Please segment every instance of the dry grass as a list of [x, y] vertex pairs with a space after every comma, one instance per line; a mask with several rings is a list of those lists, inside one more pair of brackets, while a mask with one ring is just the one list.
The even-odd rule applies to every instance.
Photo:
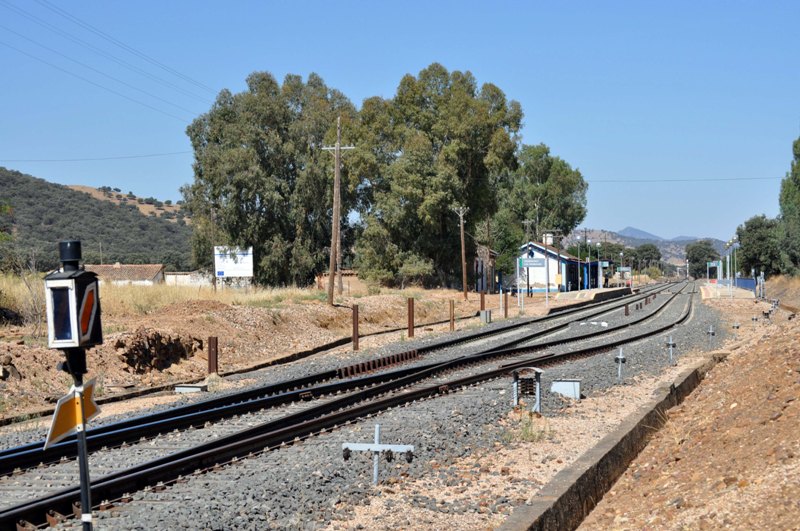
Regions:
[[311, 288], [253, 288], [245, 290], [237, 289], [220, 289], [216, 291], [211, 287], [169, 286], [165, 285], [147, 286], [121, 285], [104, 285], [100, 288], [104, 313], [116, 317], [123, 317], [143, 315], [167, 306], [192, 301], [209, 300], [231, 305], [245, 305], [271, 308], [280, 306], [285, 303], [295, 303], [305, 301], [325, 299], [325, 292]]
[[[22, 313], [26, 300], [29, 295], [29, 292], [24, 282], [17, 275], [4, 274], [0, 274], [0, 307], [10, 309], [18, 313]], [[40, 285], [41, 292], [45, 291], [43, 281], [39, 278], [30, 278], [29, 281], [32, 286]]]

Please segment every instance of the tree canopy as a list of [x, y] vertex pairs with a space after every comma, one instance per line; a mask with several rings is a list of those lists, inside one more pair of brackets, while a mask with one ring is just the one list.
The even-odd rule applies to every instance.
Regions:
[[689, 274], [696, 278], [701, 278], [706, 276], [706, 270], [707, 262], [719, 260], [720, 256], [718, 252], [713, 246], [712, 242], [708, 240], [702, 240], [686, 245], [686, 255], [689, 262]]
[[[512, 270], [517, 248], [526, 240], [542, 241], [544, 234], [551, 231], [557, 234], [569, 234], [586, 216], [586, 193], [588, 186], [579, 170], [573, 168], [565, 161], [551, 154], [549, 148], [543, 144], [533, 145], [522, 145], [517, 154], [519, 162], [516, 170], [502, 174], [498, 180], [499, 208], [491, 223], [496, 229], [491, 238], [501, 253], [498, 263], [500, 267], [508, 271]], [[483, 230], [477, 230], [477, 238], [483, 243], [490, 243]], [[523, 221], [529, 221], [530, 230], [527, 235], [523, 226]], [[514, 249], [514, 254], [503, 252], [508, 249]]]
[[[328, 88], [319, 76], [311, 74], [305, 84], [299, 76], [288, 75], [281, 86], [269, 73], [257, 72], [247, 77], [247, 90], [237, 95], [223, 89], [209, 112], [197, 118], [187, 129], [195, 153], [194, 182], [183, 188], [186, 205], [192, 215], [194, 230], [192, 243], [194, 258], [199, 266], [210, 266], [213, 245], [254, 246], [256, 281], [272, 285], [307, 284], [324, 266], [330, 244], [332, 199], [332, 157], [322, 149], [326, 141], [334, 143], [336, 116], [341, 115], [346, 124], [355, 118], [355, 109], [346, 97], [336, 90]], [[344, 186], [343, 201], [343, 221], [354, 202]]]
[[781, 267], [786, 273], [796, 274], [800, 269], [800, 137], [793, 144], [793, 158], [789, 171], [782, 182], [779, 199], [780, 211], [780, 222], [777, 229], [781, 252]]
[[768, 218], [764, 215], [758, 215], [751, 218], [737, 228], [737, 238], [741, 247], [737, 257], [737, 268], [748, 276], [753, 269], [758, 273], [763, 272], [767, 275], [777, 274], [781, 269], [781, 255], [778, 230], [779, 224], [778, 220]]
[[497, 210], [497, 183], [503, 173], [516, 169], [515, 136], [520, 126], [522, 113], [518, 102], [508, 102], [502, 91], [491, 83], [479, 86], [470, 72], [448, 71], [440, 64], [432, 64], [416, 76], [404, 75], [392, 100], [371, 99], [366, 101], [361, 113], [358, 143], [366, 154], [354, 169], [363, 179], [359, 204], [363, 225], [363, 233], [356, 246], [356, 258], [360, 275], [377, 280], [388, 281], [413, 264], [429, 263], [440, 284], [446, 284], [460, 269], [460, 248], [457, 217], [451, 209], [455, 204], [469, 208], [466, 227], [473, 228], [476, 221], [492, 214]]
[[257, 282], [268, 284], [306, 284], [326, 268], [331, 230], [333, 159], [321, 146], [334, 143], [336, 116], [342, 115], [344, 143], [356, 146], [342, 157], [342, 246], [346, 262], [353, 260], [361, 277], [381, 283], [432, 282], [443, 286], [461, 282], [459, 222], [453, 208], [460, 205], [469, 209], [465, 220], [467, 255], [472, 256], [476, 243], [484, 243], [506, 254], [501, 259], [512, 265], [517, 246], [522, 243], [521, 221], [534, 218], [536, 237], [544, 228], [569, 232], [586, 216], [586, 183], [579, 171], [551, 153], [547, 145], [522, 146], [518, 135], [523, 115], [519, 103], [508, 100], [501, 89], [490, 83], [479, 84], [470, 72], [450, 71], [435, 62], [415, 75], [405, 74], [391, 98], [369, 97], [357, 111], [344, 95], [329, 87], [314, 73], [305, 81], [291, 74], [280, 85], [269, 73], [259, 72], [249, 75], [245, 92], [234, 94], [223, 90], [210, 110], [195, 120], [187, 129], [195, 153], [194, 182], [182, 189], [193, 223], [192, 251], [198, 266], [210, 266], [212, 245], [254, 246]]

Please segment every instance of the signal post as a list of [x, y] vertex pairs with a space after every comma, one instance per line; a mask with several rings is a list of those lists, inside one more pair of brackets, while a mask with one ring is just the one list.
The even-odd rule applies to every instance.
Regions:
[[60, 269], [45, 276], [46, 304], [48, 328], [48, 348], [63, 350], [66, 359], [58, 367], [73, 376], [74, 384], [69, 393], [59, 400], [44, 449], [75, 432], [77, 440], [81, 490], [80, 501], [82, 526], [85, 531], [92, 531], [92, 509], [85, 428], [86, 422], [95, 416], [99, 410], [92, 397], [94, 382], [83, 383], [83, 376], [87, 373], [86, 348], [102, 344], [101, 316], [98, 281], [96, 275], [81, 268], [79, 264], [81, 259], [81, 244], [79, 240], [59, 241]]

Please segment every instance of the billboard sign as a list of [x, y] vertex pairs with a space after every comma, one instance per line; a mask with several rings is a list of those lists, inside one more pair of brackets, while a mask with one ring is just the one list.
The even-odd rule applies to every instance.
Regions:
[[215, 277], [220, 278], [249, 277], [253, 277], [253, 248], [242, 249], [237, 247], [214, 246], [214, 261]]

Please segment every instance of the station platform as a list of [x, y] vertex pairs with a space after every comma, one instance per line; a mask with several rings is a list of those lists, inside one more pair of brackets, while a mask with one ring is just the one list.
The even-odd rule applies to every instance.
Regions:
[[710, 299], [723, 299], [727, 298], [732, 299], [755, 299], [755, 293], [751, 290], [735, 287], [731, 287], [724, 285], [705, 283], [700, 286], [701, 296], [703, 300]]
[[614, 288], [598, 288], [585, 290], [566, 292], [559, 292], [556, 296], [556, 301], [567, 303], [576, 302], [605, 300], [619, 297], [631, 293], [631, 287], [616, 287]]

